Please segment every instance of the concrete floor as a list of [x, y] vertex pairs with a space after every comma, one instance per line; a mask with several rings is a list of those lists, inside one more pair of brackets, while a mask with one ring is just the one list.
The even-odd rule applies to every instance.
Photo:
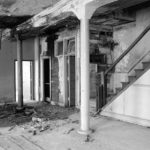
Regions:
[[[0, 128], [0, 150], [55, 150], [150, 150], [150, 129], [140, 126], [119, 121], [104, 117], [100, 116], [95, 117], [91, 117], [91, 128], [95, 130], [95, 132], [91, 134], [88, 141], [86, 136], [80, 135], [76, 132], [79, 128], [79, 113], [71, 115], [62, 125], [62, 120], [57, 120], [57, 123], [61, 125], [57, 127], [53, 130], [44, 132], [34, 136], [28, 133], [21, 127], [17, 127], [15, 130], [9, 131], [5, 128]], [[3, 132], [7, 130], [7, 133]]]

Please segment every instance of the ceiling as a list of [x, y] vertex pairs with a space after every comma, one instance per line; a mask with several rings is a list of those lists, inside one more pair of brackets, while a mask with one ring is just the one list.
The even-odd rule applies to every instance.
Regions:
[[0, 28], [12, 28], [17, 25], [23, 22], [24, 22], [34, 15], [40, 12], [48, 7], [50, 7], [52, 6], [60, 0], [0, 0]]

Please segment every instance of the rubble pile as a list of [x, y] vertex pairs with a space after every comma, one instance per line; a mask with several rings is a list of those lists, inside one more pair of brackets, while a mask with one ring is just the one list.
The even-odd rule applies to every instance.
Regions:
[[42, 102], [32, 106], [29, 105], [25, 106], [24, 110], [21, 112], [16, 112], [16, 105], [7, 105], [0, 108], [0, 120], [3, 119], [8, 121], [8, 123], [13, 124], [10, 128], [9, 131], [13, 130], [16, 126], [19, 126], [24, 129], [30, 133], [31, 133], [34, 135], [38, 134], [47, 130], [52, 130], [60, 126], [62, 126], [72, 121], [67, 118], [72, 114], [78, 112], [78, 110], [74, 108], [66, 108], [58, 106], [55, 106]]

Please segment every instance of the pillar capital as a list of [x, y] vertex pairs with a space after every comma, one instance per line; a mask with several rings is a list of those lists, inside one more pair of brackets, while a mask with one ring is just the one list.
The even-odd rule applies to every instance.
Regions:
[[76, 3], [71, 5], [70, 10], [71, 11], [76, 15], [79, 20], [86, 19], [90, 19], [96, 10], [97, 8], [101, 6], [100, 2], [97, 0], [85, 0], [87, 1], [83, 1], [77, 4]]
[[86, 19], [90, 19], [92, 16], [95, 9], [94, 10], [88, 7], [89, 6], [85, 4], [83, 5], [82, 5], [76, 8], [71, 9], [72, 12], [75, 13], [75, 14], [79, 20]]

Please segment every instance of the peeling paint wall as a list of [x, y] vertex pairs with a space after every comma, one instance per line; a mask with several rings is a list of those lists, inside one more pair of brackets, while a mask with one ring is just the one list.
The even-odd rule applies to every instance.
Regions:
[[[59, 93], [60, 91], [59, 96], [59, 103], [64, 106], [65, 105], [67, 105], [68, 101], [66, 97], [67, 95], [67, 90], [66, 86], [67, 82], [66, 65], [65, 67], [66, 58], [63, 56], [58, 56], [60, 57], [56, 57], [58, 58], [59, 66]], [[78, 29], [71, 30], [67, 30], [67, 29], [57, 34], [59, 35], [58, 40], [62, 40], [70, 38], [75, 37], [76, 40], [77, 41], [79, 40], [77, 39]], [[78, 57], [77, 50], [76, 48], [75, 52], [76, 50], [75, 54], [76, 58], [75, 57], [76, 61], [76, 71], [75, 77], [76, 83], [76, 95], [80, 93], [78, 91], [79, 83], [78, 85], [79, 81], [79, 67], [78, 69], [79, 65], [77, 63], [80, 63], [76, 60], [80, 59]], [[76, 105], [78, 105], [79, 101], [77, 97], [76, 101]], [[78, 42], [76, 42], [76, 46], [75, 47], [77, 48], [79, 43]]]
[[60, 102], [63, 106], [64, 100], [64, 89], [65, 91], [64, 86], [64, 60], [63, 56], [59, 56], [61, 57], [58, 57], [59, 69], [59, 92], [60, 90], [59, 97], [59, 104]]
[[[2, 41], [2, 49], [0, 51], [0, 86], [0, 102], [16, 101], [15, 100], [15, 72], [14, 74], [15, 69], [14, 62], [15, 64], [16, 56], [16, 42], [12, 42], [7, 40], [3, 40], [5, 41]], [[30, 40], [23, 41], [23, 59], [26, 60], [33, 60], [34, 55], [33, 52], [34, 44], [32, 39], [28, 39]]]

